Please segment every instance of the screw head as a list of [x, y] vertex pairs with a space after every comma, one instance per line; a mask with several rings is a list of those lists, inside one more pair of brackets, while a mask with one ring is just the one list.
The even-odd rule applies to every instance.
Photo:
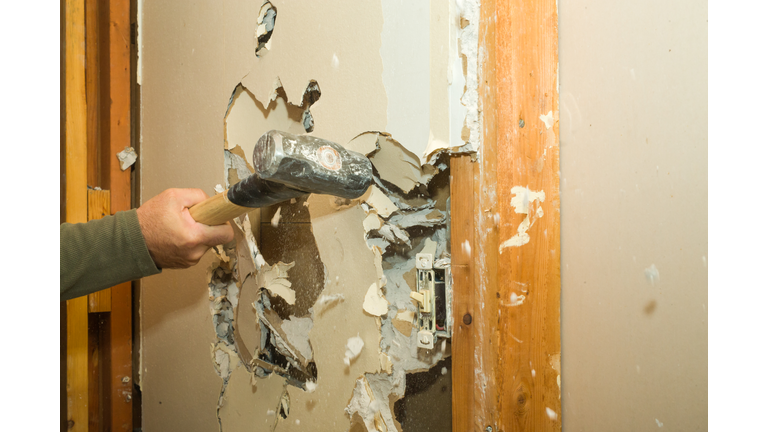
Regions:
[[466, 313], [463, 317], [463, 323], [466, 325], [470, 325], [472, 321], [472, 316], [468, 313]]

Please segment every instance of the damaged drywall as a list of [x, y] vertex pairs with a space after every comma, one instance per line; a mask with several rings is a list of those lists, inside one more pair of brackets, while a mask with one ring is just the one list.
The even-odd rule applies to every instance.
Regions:
[[[429, 253], [444, 266], [449, 267], [448, 161], [445, 150], [466, 153], [478, 148], [478, 115], [476, 91], [476, 60], [477, 2], [415, 2], [407, 7], [417, 12], [404, 21], [402, 13], [385, 2], [348, 0], [319, 4], [307, 2], [230, 2], [207, 16], [211, 25], [187, 10], [183, 17], [212, 42], [194, 54], [207, 60], [185, 59], [200, 81], [184, 81], [193, 86], [207, 85], [214, 75], [222, 80], [202, 90], [208, 99], [195, 100], [207, 119], [217, 111], [218, 128], [213, 128], [190, 110], [183, 124], [206, 133], [183, 142], [191, 146], [215, 146], [219, 154], [203, 163], [217, 161], [220, 174], [192, 178], [210, 194], [217, 183], [227, 187], [253, 173], [251, 157], [257, 139], [271, 128], [297, 134], [311, 133], [369, 156], [375, 171], [374, 183], [364, 196], [354, 201], [311, 195], [252, 212], [234, 220], [235, 241], [217, 248], [206, 278], [213, 339], [209, 341], [210, 372], [221, 381], [215, 417], [222, 431], [239, 430], [247, 424], [264, 425], [265, 430], [344, 430], [360, 425], [378, 430], [401, 430], [393, 406], [406, 395], [406, 382], [411, 374], [428, 371], [450, 356], [450, 341], [438, 338], [433, 349], [417, 348], [418, 304], [409, 296], [416, 288], [416, 253]], [[142, 81], [149, 89], [160, 72], [157, 67], [160, 58], [149, 43], [142, 50]], [[153, 5], [144, 5], [145, 41], [159, 44], [157, 22], [146, 17], [165, 13]], [[143, 131], [142, 143], [165, 133], [151, 126]], [[396, 73], [404, 64], [415, 69], [408, 83]], [[175, 101], [182, 104], [193, 96], [177, 91]], [[176, 31], [186, 27], [169, 16]], [[159, 345], [151, 345], [152, 357], [157, 355]], [[414, 52], [424, 60], [412, 64]], [[149, 96], [141, 102], [161, 103]]]

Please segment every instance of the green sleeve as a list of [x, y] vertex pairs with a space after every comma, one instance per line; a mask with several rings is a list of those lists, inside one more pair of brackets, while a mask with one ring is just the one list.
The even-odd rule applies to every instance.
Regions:
[[139, 225], [136, 209], [84, 223], [74, 224], [65, 223], [60, 225], [60, 281], [61, 301], [92, 293], [125, 282], [156, 274], [160, 272], [150, 255]]

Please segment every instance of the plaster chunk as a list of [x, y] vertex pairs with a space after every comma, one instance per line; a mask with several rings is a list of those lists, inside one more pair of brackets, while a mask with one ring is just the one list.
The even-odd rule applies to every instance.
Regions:
[[288, 279], [288, 271], [295, 266], [294, 262], [287, 264], [280, 262], [274, 265], [273, 265], [271, 269], [262, 273], [263, 282], [263, 286], [273, 294], [282, 297], [287, 303], [291, 305], [295, 304], [295, 291], [291, 288], [292, 284]]

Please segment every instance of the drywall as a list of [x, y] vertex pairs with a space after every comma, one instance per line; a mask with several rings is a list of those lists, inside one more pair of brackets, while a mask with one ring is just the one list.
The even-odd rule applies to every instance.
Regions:
[[707, 430], [707, 4], [695, 1], [603, 2], [579, 0], [559, 3], [562, 265], [562, 415], [564, 431], [612, 430]]
[[[461, 19], [453, 2], [421, 1], [401, 6], [416, 13], [406, 18], [390, 2], [341, 0], [330, 2], [232, 2], [190, 6], [180, 1], [141, 4], [141, 109], [141, 200], [147, 199], [169, 187], [198, 187], [211, 194], [251, 174], [250, 158], [257, 138], [269, 129], [311, 134], [368, 154], [376, 168], [375, 186], [357, 201], [312, 195], [250, 213], [235, 221], [236, 240], [209, 253], [196, 268], [166, 272], [141, 282], [141, 385], [144, 430], [242, 430], [244, 424], [263, 423], [268, 430], [335, 430], [361, 426], [393, 431], [401, 428], [394, 412], [394, 403], [405, 395], [409, 375], [430, 369], [450, 355], [450, 344], [440, 338], [433, 349], [418, 349], [414, 322], [418, 304], [409, 297], [416, 285], [415, 254], [428, 251], [448, 266], [448, 166], [439, 149], [451, 148], [469, 152], [478, 142], [467, 142], [469, 124], [477, 124], [477, 106], [460, 98], [476, 89], [464, 75], [461, 56], [475, 55], [460, 51]], [[432, 414], [450, 411], [450, 395], [443, 392], [443, 405], [433, 407]], [[461, 40], [472, 45], [471, 34]]]

